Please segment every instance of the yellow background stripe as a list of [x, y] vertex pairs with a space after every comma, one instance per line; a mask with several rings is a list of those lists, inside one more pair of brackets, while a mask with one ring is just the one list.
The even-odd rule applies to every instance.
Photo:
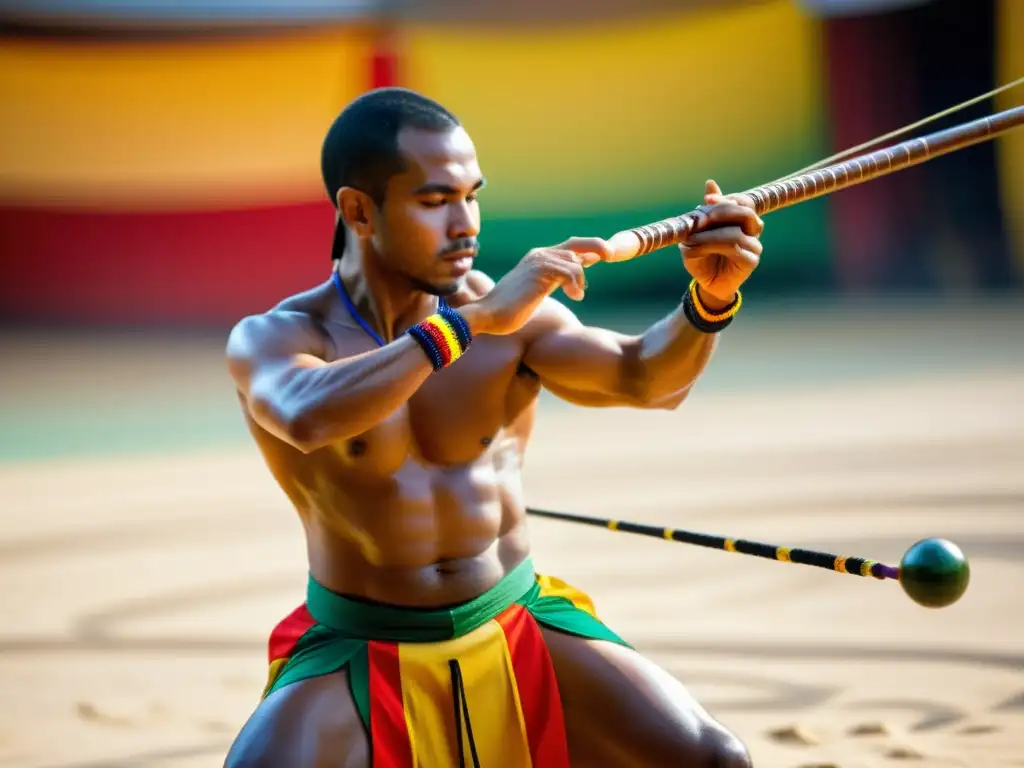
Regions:
[[[761, 179], [754, 164], [783, 162], [817, 150], [811, 130], [819, 124], [821, 111], [819, 23], [790, 0], [771, 0], [732, 7], [725, 14], [718, 8], [588, 25], [490, 28], [416, 25], [407, 34], [406, 67], [412, 87], [442, 101], [460, 116], [476, 142], [483, 170], [492, 183], [480, 198], [487, 212], [505, 215], [544, 214], [552, 210], [622, 209], [625, 184], [632, 208], [698, 196], [708, 175], [718, 174], [725, 187], [731, 186], [722, 169], [739, 169], [751, 184]], [[702, 180], [696, 190], [680, 190], [682, 174]], [[736, 57], [741, 50], [746, 65], [716, 66], [716, 62]], [[757, 146], [737, 163], [736, 146]]]
[[233, 204], [322, 199], [318, 153], [328, 126], [341, 107], [369, 85], [370, 32], [349, 27], [245, 40], [193, 40], [164, 43], [145, 42], [71, 43], [60, 41], [5, 39], [0, 47], [0, 98], [6, 109], [0, 128], [0, 196], [26, 201], [61, 201], [133, 208], [218, 205], [228, 197]]
[[[731, 9], [673, 12], [659, 17], [571, 26], [472, 27], [453, 31], [450, 25], [415, 24], [405, 31], [404, 84], [438, 98], [461, 117], [474, 138], [491, 184], [483, 198], [487, 218], [642, 208], [680, 199], [682, 182], [714, 175], [727, 187], [758, 180], [816, 156], [822, 117], [819, 23], [786, 0], [772, 0]], [[331, 27], [311, 31], [277, 32], [256, 38], [145, 42], [77, 42], [8, 38], [0, 48], [0, 97], [7, 108], [0, 130], [0, 198], [27, 203], [67, 203], [112, 209], [186, 209], [322, 200], [318, 154], [326, 128], [342, 106], [368, 87], [373, 32], [361, 27]], [[749, 66], [716, 67], [714, 87], [704, 85], [702, 72], [731, 50], [757, 51]], [[736, 145], [751, 147], [737, 156]]]
[[[496, 621], [491, 621], [466, 636], [446, 642], [400, 644], [399, 657], [404, 707], [414, 755], [414, 766], [421, 768], [458, 765], [458, 748], [455, 739], [454, 707], [451, 692], [451, 677], [448, 662], [452, 657], [459, 660], [464, 681], [474, 737], [481, 764], [485, 766], [507, 765], [528, 768], [532, 764], [516, 681], [504, 632]], [[469, 742], [465, 740], [465, 755], [469, 756]]]

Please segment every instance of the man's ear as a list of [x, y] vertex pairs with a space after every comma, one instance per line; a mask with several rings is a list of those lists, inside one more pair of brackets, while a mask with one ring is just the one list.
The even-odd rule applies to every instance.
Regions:
[[347, 227], [360, 237], [367, 237], [372, 235], [374, 231], [373, 220], [374, 203], [366, 193], [351, 187], [343, 187], [338, 190], [337, 197], [337, 203], [340, 217]]

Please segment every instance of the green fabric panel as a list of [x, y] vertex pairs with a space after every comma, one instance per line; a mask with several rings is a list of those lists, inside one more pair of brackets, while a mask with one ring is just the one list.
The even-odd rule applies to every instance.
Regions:
[[[460, 606], [444, 610], [406, 609], [347, 599], [310, 580], [307, 607], [318, 623], [304, 633], [296, 644], [291, 656], [266, 694], [302, 680], [334, 673], [347, 667], [351, 692], [364, 725], [370, 730], [369, 671], [368, 644], [370, 640], [389, 642], [436, 642], [464, 636], [491, 620], [512, 604], [523, 605], [541, 626], [581, 637], [608, 641], [632, 647], [594, 616], [578, 608], [567, 598], [541, 596], [532, 561], [529, 557], [493, 588], [479, 597]], [[335, 623], [335, 628], [322, 622], [321, 617], [326, 617]]]
[[569, 599], [559, 596], [535, 597], [523, 604], [537, 622], [543, 626], [559, 631], [589, 639], [605, 640], [631, 648], [633, 647], [620, 637], [602, 622], [586, 611], [579, 609]]
[[[348, 666], [349, 684], [363, 723], [369, 728], [369, 668], [367, 640], [345, 636], [322, 624], [317, 624], [305, 633], [298, 641], [291, 657], [266, 695], [300, 680], [334, 673]], [[501, 610], [515, 602], [525, 607], [539, 624], [548, 628], [586, 638], [610, 641], [627, 647], [632, 647], [603, 623], [589, 613], [576, 607], [570, 600], [559, 596], [541, 597], [539, 585], [534, 581], [531, 589], [517, 601], [511, 600], [505, 603]], [[464, 636], [491, 618], [477, 624], [467, 623], [467, 629], [455, 637]]]
[[347, 638], [397, 642], [425, 642], [449, 640], [467, 634], [492, 619], [527, 592], [536, 583], [533, 561], [527, 558], [490, 590], [468, 602], [450, 609], [433, 610], [404, 608], [348, 598], [326, 589], [310, 577], [307, 589], [307, 606], [310, 613], [318, 623], [332, 629], [336, 635]]
[[326, 675], [341, 670], [362, 652], [365, 657], [367, 641], [342, 636], [325, 626], [317, 624], [304, 633], [297, 643], [290, 658], [269, 690], [267, 695], [281, 688], [304, 679]]
[[357, 709], [366, 729], [370, 733], [370, 690], [368, 644], [364, 644], [350, 660], [348, 670], [350, 687]]

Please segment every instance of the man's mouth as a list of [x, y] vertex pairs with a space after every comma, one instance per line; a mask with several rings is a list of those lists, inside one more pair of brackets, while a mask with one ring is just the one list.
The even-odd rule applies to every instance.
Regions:
[[462, 246], [460, 247], [455, 247], [442, 253], [442, 259], [449, 261], [454, 261], [461, 260], [468, 257], [472, 258], [476, 256], [478, 251], [478, 245], [472, 241], [463, 240], [461, 243], [457, 241], [451, 244], [454, 246]]
[[452, 253], [445, 259], [452, 267], [456, 273], [463, 274], [468, 272], [472, 269], [475, 251], [469, 251]]

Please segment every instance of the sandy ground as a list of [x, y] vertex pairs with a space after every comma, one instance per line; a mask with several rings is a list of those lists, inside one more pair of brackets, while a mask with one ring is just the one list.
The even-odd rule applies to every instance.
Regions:
[[[1024, 357], [1013, 363], [932, 368], [854, 380], [841, 376], [774, 387], [708, 387], [673, 414], [544, 407], [526, 470], [531, 504], [859, 555], [894, 563], [912, 542], [929, 535], [958, 541], [972, 561], [972, 584], [962, 602], [941, 611], [926, 610], [910, 602], [896, 584], [539, 519], [532, 524], [539, 565], [592, 593], [605, 620], [686, 683], [702, 702], [749, 745], [756, 766], [860, 768], [901, 765], [975, 768], [1024, 766], [1024, 550]], [[265, 636], [277, 619], [301, 600], [305, 574], [301, 528], [253, 449], [242, 442], [143, 454], [71, 456], [0, 464], [0, 600], [0, 765], [27, 768], [194, 768], [219, 765], [235, 732], [255, 705], [265, 676]], [[212, 368], [217, 355], [195, 353], [196, 376], [225, 385]], [[41, 376], [23, 401], [43, 400], [54, 379]]]

